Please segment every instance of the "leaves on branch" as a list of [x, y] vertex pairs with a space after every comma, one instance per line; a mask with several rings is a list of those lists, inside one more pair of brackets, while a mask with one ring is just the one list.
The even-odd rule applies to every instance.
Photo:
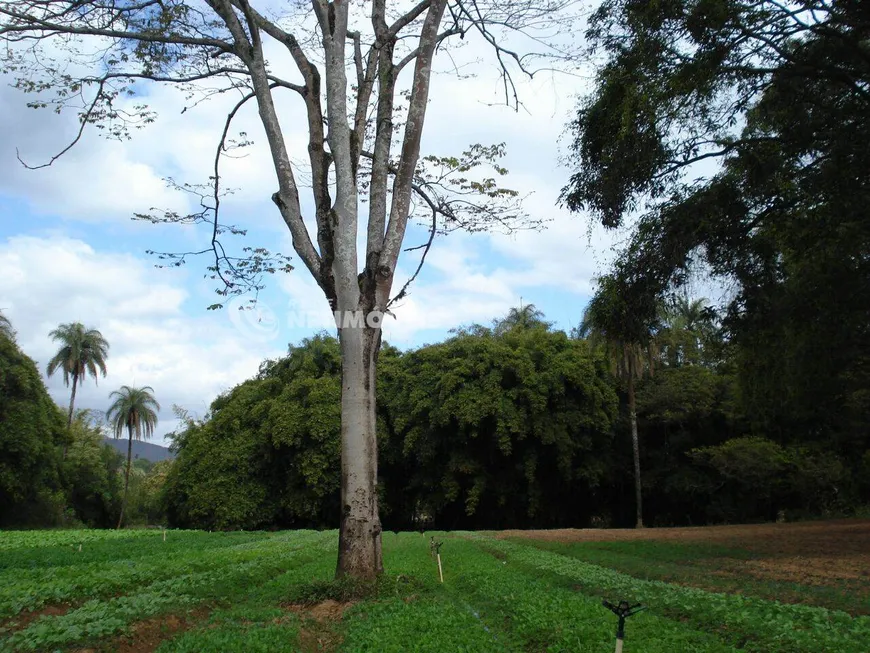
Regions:
[[[290, 267], [283, 256], [254, 249], [229, 255], [220, 238], [244, 233], [220, 220], [220, 158], [252, 143], [244, 133], [234, 141], [227, 137], [237, 111], [251, 99], [256, 103], [280, 185], [273, 199], [290, 231], [295, 252], [331, 301], [335, 299], [336, 243], [343, 238], [330, 223], [336, 211], [333, 187], [352, 188], [357, 207], [367, 191], [375, 194], [381, 207], [369, 228], [366, 264], [359, 278], [381, 279], [381, 294], [388, 293], [409, 218], [424, 219], [434, 234], [460, 229], [475, 231], [541, 226], [522, 212], [520, 195], [501, 185], [503, 147], [475, 146], [458, 157], [418, 157], [434, 55], [473, 36], [492, 49], [504, 83], [506, 104], [520, 107], [514, 76], [571, 64], [574, 4], [571, 0], [542, 3], [531, 0], [432, 0], [401, 7], [373, 0], [370, 13], [351, 16], [349, 5], [331, 7], [332, 15], [320, 8], [289, 3], [281, 16], [263, 15], [246, 0], [210, 0], [202, 4], [181, 0], [17, 0], [0, 0], [0, 34], [8, 45], [0, 60], [21, 90], [34, 95], [30, 106], [78, 113], [80, 128], [72, 140], [41, 166], [50, 165], [80, 140], [86, 126], [93, 126], [110, 138], [125, 139], [157, 118], [143, 101], [152, 83], [176, 85], [186, 98], [184, 111], [210, 98], [237, 91], [241, 98], [229, 113], [216, 149], [214, 170], [208, 186], [175, 187], [199, 195], [201, 210], [186, 216], [153, 209], [135, 216], [155, 223], [212, 224], [210, 247], [198, 252], [159, 252], [163, 266], [183, 266], [191, 255], [212, 252], [214, 260], [207, 276], [220, 282], [219, 294], [260, 289], [262, 275]], [[304, 104], [308, 130], [307, 158], [302, 169], [289, 153], [273, 96], [282, 90], [292, 90]], [[305, 225], [298, 181], [309, 174], [314, 198], [315, 235]], [[334, 55], [345, 58], [348, 87], [327, 84]], [[288, 76], [283, 74], [287, 61], [272, 58], [275, 44], [292, 60]], [[358, 160], [367, 147], [376, 158], [369, 168]], [[396, 82], [406, 66], [412, 77], [401, 88]], [[406, 97], [408, 109], [394, 107], [396, 97]], [[387, 221], [386, 200], [391, 194], [394, 201]], [[386, 128], [378, 135], [379, 120]]]
[[[231, 224], [219, 223], [215, 200], [215, 178], [208, 184], [179, 183], [169, 177], [165, 182], [172, 189], [192, 195], [197, 198], [201, 211], [183, 215], [175, 211], [152, 208], [149, 213], [135, 213], [133, 219], [147, 221], [153, 224], [203, 225], [211, 230], [211, 247], [203, 250], [183, 252], [168, 252], [147, 250], [147, 254], [156, 256], [160, 263], [156, 264], [156, 268], [179, 267], [185, 265], [190, 257], [209, 255], [213, 260], [203, 277], [219, 282], [216, 293], [222, 297], [230, 297], [251, 292], [255, 294], [265, 287], [264, 276], [282, 272], [290, 272], [293, 268], [289, 257], [265, 248], [245, 246], [236, 254], [228, 253], [220, 236], [247, 236], [247, 230]], [[224, 197], [232, 193], [232, 189], [223, 189], [218, 197]], [[209, 305], [209, 310], [223, 307], [221, 303]]]
[[598, 11], [589, 35], [605, 58], [594, 92], [582, 103], [574, 129], [574, 155], [578, 168], [562, 196], [571, 209], [589, 209], [608, 226], [616, 226], [633, 212], [646, 207], [611, 272], [621, 300], [637, 314], [651, 316], [657, 299], [685, 286], [698, 264], [732, 287], [722, 325], [735, 350], [742, 400], [758, 433], [825, 434], [834, 441], [860, 437], [870, 384], [870, 346], [866, 317], [870, 308], [870, 232], [867, 211], [870, 200], [870, 53], [870, 4], [865, 2], [672, 0], [655, 3], [609, 0]]

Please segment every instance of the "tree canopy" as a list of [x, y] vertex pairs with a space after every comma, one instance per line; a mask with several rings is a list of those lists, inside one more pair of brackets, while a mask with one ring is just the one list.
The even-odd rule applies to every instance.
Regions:
[[867, 315], [870, 310], [870, 179], [867, 143], [870, 132], [869, 4], [855, 0], [803, 0], [794, 3], [705, 0], [673, 0], [651, 3], [628, 0], [606, 0], [595, 13], [588, 36], [601, 62], [594, 90], [582, 103], [573, 127], [573, 154], [577, 168], [562, 196], [571, 209], [588, 209], [608, 226], [636, 219], [628, 243], [612, 268], [623, 300], [646, 319], [654, 319], [656, 302], [682, 286], [699, 267], [734, 290], [720, 313], [738, 374], [742, 402], [755, 432], [783, 443], [824, 434], [845, 455], [860, 457], [870, 444], [861, 423], [868, 407], [870, 344]]
[[72, 427], [77, 386], [89, 375], [96, 380], [99, 374], [105, 377], [107, 372], [105, 360], [108, 356], [109, 345], [99, 330], [86, 328], [80, 321], [61, 325], [50, 332], [49, 336], [61, 345], [47, 365], [47, 375], [52, 376], [58, 369], [62, 372], [64, 384], [68, 386], [72, 385], [68, 417], [68, 429]]
[[0, 524], [32, 521], [36, 523], [54, 521], [63, 507], [59, 472], [60, 446], [65, 440], [63, 415], [48, 393], [34, 361], [22, 353], [14, 339], [8, 334], [0, 332], [0, 455]]
[[[87, 411], [77, 411], [70, 425], [65, 425], [64, 413], [53, 401], [33, 360], [23, 354], [12, 336], [11, 322], [8, 331], [0, 333], [0, 526], [40, 526], [83, 525], [109, 527], [117, 518], [121, 497], [120, 473], [122, 457], [103, 441], [103, 434], [94, 415]], [[66, 457], [61, 454], [64, 447], [69, 451]]]
[[606, 466], [600, 454], [608, 448], [617, 399], [603, 361], [595, 356], [585, 341], [572, 340], [563, 332], [553, 330], [531, 306], [495, 323], [492, 328], [477, 327], [464, 330], [442, 343], [424, 347], [384, 364], [382, 424], [387, 433], [384, 454], [388, 506], [402, 505], [405, 520], [416, 513], [437, 518], [437, 523], [451, 527], [522, 527], [534, 524], [568, 524], [588, 518], [592, 508], [585, 499], [606, 481]]
[[197, 421], [185, 415], [182, 428], [174, 434], [174, 447], [178, 454], [167, 478], [167, 499], [170, 519], [176, 522], [217, 529], [252, 528], [276, 525], [288, 527], [334, 524], [339, 515], [340, 449], [340, 356], [337, 340], [320, 334], [290, 349], [287, 357], [276, 361], [264, 361], [257, 377], [238, 386], [215, 400], [206, 418]]

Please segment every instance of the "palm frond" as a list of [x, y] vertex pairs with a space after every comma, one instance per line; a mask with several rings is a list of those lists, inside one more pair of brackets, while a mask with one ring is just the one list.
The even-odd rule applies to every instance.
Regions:
[[105, 377], [107, 373], [106, 360], [108, 356], [109, 345], [101, 332], [95, 329], [86, 329], [82, 323], [76, 322], [60, 325], [48, 334], [55, 341], [60, 343], [60, 347], [47, 366], [47, 373], [50, 377], [58, 370], [62, 370], [64, 377], [64, 382], [67, 386], [73, 378], [81, 382], [89, 375], [96, 380], [99, 374]]
[[153, 436], [158, 420], [158, 413], [160, 406], [153, 395], [154, 389], [149, 386], [138, 388], [124, 385], [118, 390], [111, 392], [109, 398], [113, 400], [106, 414], [108, 421], [112, 428], [116, 438], [122, 437], [125, 428], [137, 440], [142, 439], [143, 435], [147, 439]]

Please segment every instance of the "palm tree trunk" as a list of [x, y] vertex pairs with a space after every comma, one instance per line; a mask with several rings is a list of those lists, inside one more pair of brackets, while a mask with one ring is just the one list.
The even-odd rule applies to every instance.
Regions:
[[[71, 434], [71, 429], [74, 411], [74, 405], [77, 387], [77, 375], [73, 374], [73, 379], [69, 409], [68, 416], [68, 422], [67, 437], [70, 438]], [[66, 460], [69, 442], [68, 441], [64, 443], [63, 452], [63, 459]]]
[[117, 527], [117, 530], [121, 528], [127, 503], [129, 480], [129, 475], [131, 466], [132, 450], [132, 443], [133, 437], [132, 430], [132, 426], [128, 426], [128, 447], [127, 462], [125, 472], [125, 482], [121, 510]]
[[643, 528], [642, 509], [642, 492], [639, 451], [639, 442], [637, 424], [636, 407], [634, 382], [634, 375], [630, 374], [628, 381], [628, 397], [633, 453], [636, 505], [636, 528]]

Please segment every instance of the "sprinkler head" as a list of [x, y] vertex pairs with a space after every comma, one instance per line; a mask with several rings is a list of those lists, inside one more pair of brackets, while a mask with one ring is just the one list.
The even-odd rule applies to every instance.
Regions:
[[640, 604], [630, 605], [627, 601], [621, 600], [616, 606], [608, 601], [603, 600], [602, 605], [614, 613], [618, 618], [617, 634], [616, 635], [618, 641], [624, 639], [625, 619], [645, 609], [645, 606]]
[[601, 604], [622, 619], [632, 616], [645, 609], [647, 607], [640, 604], [631, 605], [626, 600], [620, 600], [616, 606], [608, 601], [603, 600]]

